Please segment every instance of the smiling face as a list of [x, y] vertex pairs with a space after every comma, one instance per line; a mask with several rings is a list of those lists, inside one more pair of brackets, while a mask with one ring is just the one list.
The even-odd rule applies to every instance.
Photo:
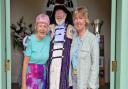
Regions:
[[48, 31], [48, 24], [44, 22], [38, 22], [36, 25], [36, 34], [39, 39], [43, 39], [46, 35]]
[[86, 9], [82, 7], [78, 8], [76, 8], [78, 9], [74, 11], [73, 16], [73, 20], [74, 26], [76, 29], [78, 33], [82, 32], [87, 29], [89, 22], [88, 13], [87, 9]]
[[79, 32], [85, 30], [86, 23], [85, 16], [84, 18], [81, 14], [77, 14], [73, 19], [73, 22], [75, 27], [78, 33]]
[[43, 39], [46, 35], [47, 34], [50, 21], [48, 15], [43, 14], [39, 14], [36, 18], [35, 28], [36, 30], [36, 35], [39, 40]]
[[56, 22], [58, 22], [58, 23], [62, 21], [64, 22], [67, 14], [63, 11], [64, 10], [59, 9], [57, 11], [56, 9], [55, 16]]

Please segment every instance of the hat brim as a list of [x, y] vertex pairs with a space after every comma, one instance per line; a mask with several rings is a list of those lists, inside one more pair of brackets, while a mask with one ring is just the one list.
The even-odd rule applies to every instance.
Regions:
[[67, 21], [70, 17], [71, 20], [72, 16], [72, 15], [70, 11], [63, 5], [55, 5], [54, 10], [53, 8], [53, 12], [51, 16], [51, 23], [55, 22], [52, 20], [55, 20], [55, 12], [58, 10], [63, 10], [67, 15], [66, 19]]

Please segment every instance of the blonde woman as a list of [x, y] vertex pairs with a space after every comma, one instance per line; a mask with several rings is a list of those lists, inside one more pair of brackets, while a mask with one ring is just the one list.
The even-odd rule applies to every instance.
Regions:
[[80, 7], [76, 9], [73, 14], [73, 21], [76, 32], [73, 37], [73, 39], [71, 49], [71, 59], [72, 67], [73, 89], [98, 89], [99, 85], [98, 84], [99, 65], [99, 44], [97, 39], [95, 35], [90, 32], [89, 31], [88, 24], [89, 26], [89, 19], [88, 12], [87, 8], [81, 7]]

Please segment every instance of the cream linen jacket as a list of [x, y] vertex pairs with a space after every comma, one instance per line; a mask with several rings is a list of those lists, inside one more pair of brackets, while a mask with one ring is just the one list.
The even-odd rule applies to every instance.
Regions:
[[[99, 45], [98, 38], [96, 38], [96, 36], [87, 30], [84, 35], [82, 39], [81, 40], [82, 43], [81, 46], [78, 51], [78, 68], [77, 83], [78, 89], [88, 89], [86, 88], [98, 89], [99, 87]], [[73, 39], [73, 41], [71, 47], [71, 60], [73, 55], [73, 50], [76, 44], [78, 35], [76, 34], [74, 34]], [[72, 84], [72, 80], [71, 76], [69, 76], [70, 84], [71, 86]], [[72, 70], [72, 67], [70, 67], [70, 74]]]

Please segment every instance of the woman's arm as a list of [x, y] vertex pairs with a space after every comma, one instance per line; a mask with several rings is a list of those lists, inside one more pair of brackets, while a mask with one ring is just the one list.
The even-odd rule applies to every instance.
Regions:
[[26, 86], [26, 76], [27, 70], [29, 59], [29, 58], [30, 57], [26, 56], [25, 55], [23, 63], [22, 76], [22, 85], [21, 89], [27, 89]]
[[99, 73], [99, 43], [96, 37], [95, 39], [92, 43], [91, 52], [91, 62], [92, 60], [91, 66], [91, 70], [89, 82], [89, 88], [96, 89], [98, 89], [99, 83], [98, 85]]

